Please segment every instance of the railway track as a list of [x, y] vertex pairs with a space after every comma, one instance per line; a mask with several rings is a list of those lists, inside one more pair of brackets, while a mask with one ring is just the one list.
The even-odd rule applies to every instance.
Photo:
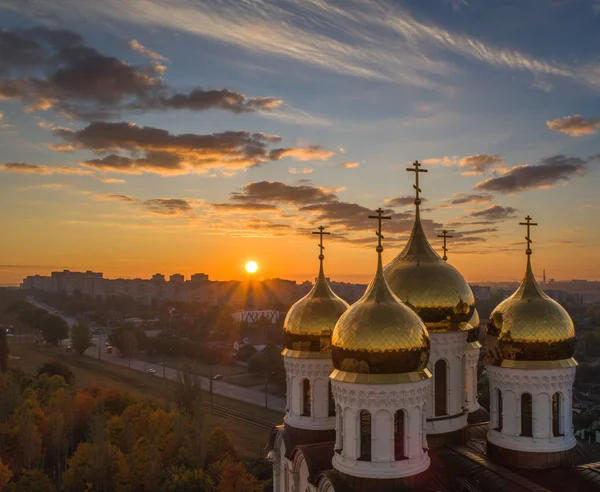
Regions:
[[[253, 417], [232, 409], [226, 406], [217, 404], [212, 404], [208, 401], [203, 401], [203, 408], [215, 415], [226, 418], [239, 421], [264, 430], [270, 430], [275, 426], [271, 422]], [[101, 370], [103, 375], [117, 381], [127, 384], [131, 384], [145, 388], [159, 395], [164, 393], [164, 388], [152, 384], [138, 379], [113, 372], [109, 370]], [[71, 358], [68, 363], [72, 365], [87, 370], [97, 370], [97, 364], [93, 364], [80, 359]], [[57, 356], [52, 356], [58, 361], [64, 363], [64, 359]], [[174, 381], [171, 381], [172, 384], [179, 384]], [[172, 395], [174, 391], [167, 392]], [[204, 395], [209, 394], [203, 390]]]

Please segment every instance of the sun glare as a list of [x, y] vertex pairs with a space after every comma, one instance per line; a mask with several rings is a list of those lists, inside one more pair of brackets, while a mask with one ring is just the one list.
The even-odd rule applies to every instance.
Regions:
[[258, 264], [254, 261], [248, 261], [245, 266], [245, 270], [249, 273], [253, 273], [257, 272], [258, 268]]

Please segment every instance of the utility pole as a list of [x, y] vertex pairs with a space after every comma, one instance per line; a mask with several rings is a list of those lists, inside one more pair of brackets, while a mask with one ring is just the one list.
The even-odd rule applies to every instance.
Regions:
[[268, 376], [265, 376], [265, 408], [268, 408]]
[[210, 402], [210, 409], [211, 415], [213, 412], [213, 370], [212, 363], [209, 367], [209, 382]]

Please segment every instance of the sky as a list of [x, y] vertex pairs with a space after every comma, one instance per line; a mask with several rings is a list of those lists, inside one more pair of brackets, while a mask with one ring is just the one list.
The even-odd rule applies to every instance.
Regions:
[[539, 225], [532, 230], [534, 273], [557, 279], [600, 279], [598, 216], [600, 211], [600, 1], [566, 0], [337, 0], [0, 0], [0, 284], [17, 284], [25, 275], [62, 269], [103, 271], [106, 277], [148, 277], [154, 273], [206, 273], [214, 280], [245, 279], [244, 264], [251, 259], [259, 264], [259, 278], [314, 279], [318, 266], [318, 238], [310, 233], [320, 225], [326, 226], [326, 274], [336, 281], [367, 282], [375, 269], [376, 223], [367, 216], [380, 206], [393, 217], [384, 223], [384, 262], [392, 259], [407, 241], [414, 217], [411, 163], [418, 159], [429, 172], [420, 175], [423, 222], [430, 241], [441, 253], [440, 230], [451, 230], [448, 258], [470, 282], [517, 280], [524, 270], [525, 229], [518, 224], [529, 214]]

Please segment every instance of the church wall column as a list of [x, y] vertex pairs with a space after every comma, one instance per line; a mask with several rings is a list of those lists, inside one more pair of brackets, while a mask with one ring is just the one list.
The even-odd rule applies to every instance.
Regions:
[[533, 408], [533, 436], [536, 438], [550, 438], [552, 435], [552, 414], [551, 397], [545, 393], [542, 393], [534, 395]]
[[[378, 410], [372, 418], [372, 428], [371, 432], [372, 436], [372, 457], [373, 461], [386, 462], [393, 461], [394, 459], [393, 444], [391, 447], [390, 443], [393, 443], [394, 430], [391, 416], [389, 410]], [[390, 441], [390, 434], [392, 438]]]

